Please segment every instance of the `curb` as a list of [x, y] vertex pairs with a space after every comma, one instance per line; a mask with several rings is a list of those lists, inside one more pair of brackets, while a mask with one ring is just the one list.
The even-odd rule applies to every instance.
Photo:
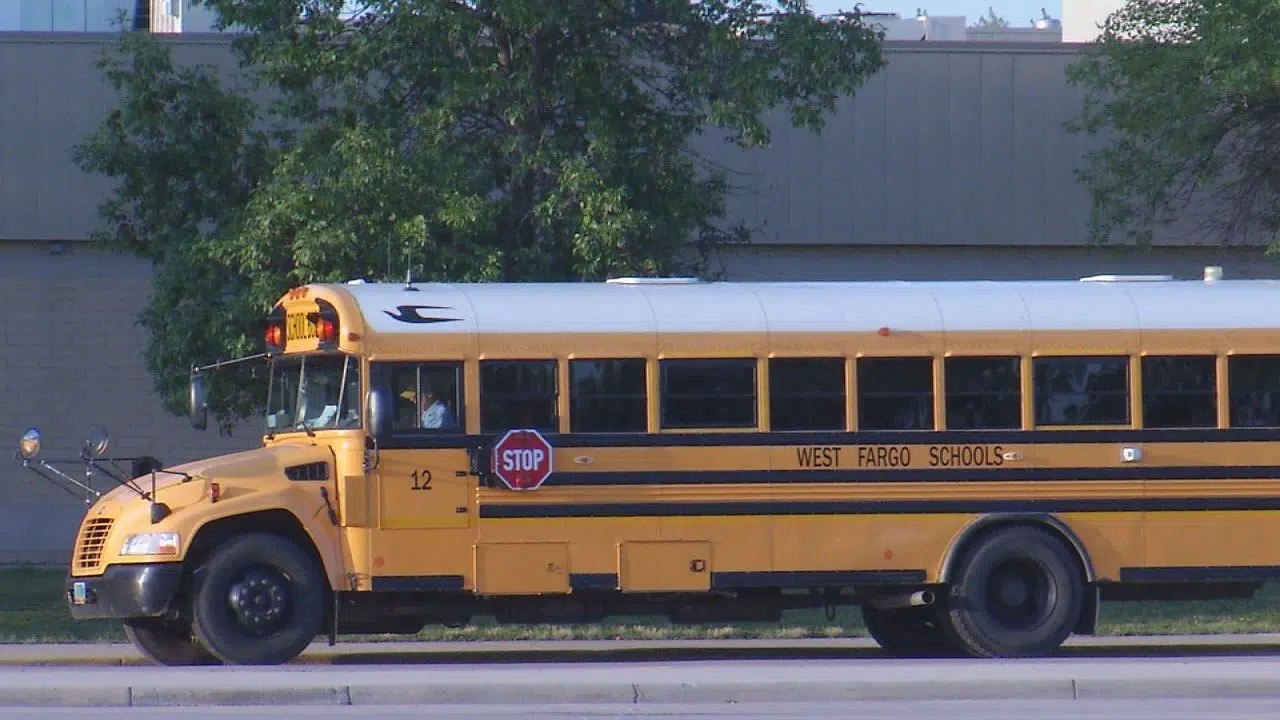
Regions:
[[1254, 677], [1151, 678], [1142, 682], [1123, 679], [1060, 677], [1029, 678], [1013, 682], [992, 680], [967, 681], [963, 680], [733, 683], [607, 682], [551, 686], [529, 682], [474, 684], [423, 683], [330, 685], [297, 683], [266, 687], [222, 681], [218, 686], [150, 685], [88, 687], [81, 685], [0, 688], [0, 706], [21, 707], [330, 706], [363, 706], [457, 704], [496, 705], [563, 704], [655, 705], [679, 703], [695, 704], [825, 702], [923, 700], [1067, 700], [1185, 698], [1263, 698], [1280, 696], [1274, 677], [1260, 674]]

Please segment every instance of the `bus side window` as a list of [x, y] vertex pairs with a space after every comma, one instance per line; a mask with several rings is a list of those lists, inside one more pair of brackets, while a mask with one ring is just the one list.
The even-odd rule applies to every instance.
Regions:
[[1211, 355], [1199, 356], [1146, 356], [1141, 359], [1143, 406], [1143, 428], [1209, 428], [1218, 426], [1216, 368], [1216, 357]]
[[1233, 355], [1228, 358], [1229, 409], [1230, 425], [1234, 427], [1280, 427], [1280, 355]]
[[458, 363], [431, 362], [427, 363], [398, 363], [390, 366], [390, 383], [395, 409], [392, 426], [394, 431], [425, 431], [454, 433], [463, 431], [464, 415], [462, 384], [462, 366]]
[[799, 358], [773, 358], [768, 361], [770, 404], [770, 428], [776, 431], [794, 431], [843, 430], [846, 426], [845, 358]]
[[945, 358], [945, 398], [946, 426], [947, 430], [1014, 429], [1021, 427], [1021, 406], [1020, 357], [972, 356], [956, 356]]
[[570, 428], [572, 432], [629, 432], [642, 433], [647, 431], [646, 378], [646, 360], [639, 358], [627, 359], [577, 359], [570, 361]]
[[1075, 425], [1125, 425], [1130, 423], [1129, 384], [1129, 357], [1123, 356], [1054, 357], [1044, 356], [1033, 359], [1033, 377], [1035, 409], [1035, 422], [1036, 426]]
[[756, 379], [756, 360], [752, 358], [732, 359], [663, 359], [660, 365], [661, 373], [660, 422], [662, 428], [670, 429], [703, 428], [749, 428], [757, 426]]
[[858, 424], [859, 430], [932, 430], [934, 426], [933, 394], [934, 386], [932, 374], [933, 361], [932, 357], [862, 357], [857, 360]]
[[558, 394], [557, 360], [493, 360], [480, 362], [480, 429], [482, 433], [499, 432], [513, 428], [536, 429], [542, 432], [556, 432], [558, 428], [557, 398]]

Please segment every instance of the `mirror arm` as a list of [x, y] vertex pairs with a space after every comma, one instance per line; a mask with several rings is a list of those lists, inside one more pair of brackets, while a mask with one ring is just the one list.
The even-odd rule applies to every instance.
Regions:
[[94, 499], [101, 497], [101, 492], [61, 471], [44, 460], [39, 460], [33, 463], [31, 459], [23, 459], [19, 457], [23, 466], [75, 497], [79, 497], [75, 492], [58, 481], [59, 478], [80, 487], [93, 497], [84, 499], [87, 505]]
[[270, 357], [269, 353], [264, 352], [248, 356], [217, 362], [202, 366], [193, 366], [191, 372], [192, 376], [206, 371], [250, 361]]

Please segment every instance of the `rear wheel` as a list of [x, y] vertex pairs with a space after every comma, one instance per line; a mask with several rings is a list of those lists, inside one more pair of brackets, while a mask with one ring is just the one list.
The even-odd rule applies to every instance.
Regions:
[[196, 640], [189, 621], [181, 621], [158, 618], [133, 618], [123, 621], [126, 636], [144, 656], [156, 664], [172, 666], [217, 665], [221, 662]]
[[947, 604], [948, 611], [943, 619], [945, 629], [968, 654], [981, 657], [1020, 657], [1045, 655], [1057, 649], [1073, 630], [1081, 613], [1085, 580], [1075, 553], [1055, 535], [1042, 528], [1021, 526], [1000, 529], [983, 539], [968, 553], [959, 570]]
[[954, 656], [958, 653], [952, 640], [944, 631], [938, 610], [934, 606], [880, 609], [865, 603], [862, 607], [862, 616], [869, 633], [886, 653], [898, 657], [913, 658]]
[[315, 560], [295, 544], [278, 535], [259, 533], [234, 538], [214, 551], [206, 563], [195, 573], [193, 607], [195, 636], [216, 656], [228, 664], [261, 665], [285, 663], [299, 655], [322, 630], [326, 614], [327, 591], [322, 570]]

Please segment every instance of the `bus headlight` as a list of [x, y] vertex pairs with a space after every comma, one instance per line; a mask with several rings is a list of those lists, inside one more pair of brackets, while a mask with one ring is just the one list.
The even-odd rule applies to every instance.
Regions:
[[176, 532], [152, 532], [132, 535], [126, 538], [120, 551], [120, 555], [124, 556], [135, 555], [178, 555], [179, 537]]

